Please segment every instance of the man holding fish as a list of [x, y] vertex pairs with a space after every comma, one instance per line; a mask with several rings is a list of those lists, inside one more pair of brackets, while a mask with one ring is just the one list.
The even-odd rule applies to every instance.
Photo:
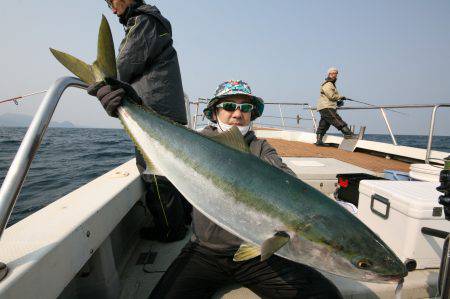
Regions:
[[[263, 298], [341, 298], [340, 293], [332, 283], [317, 271], [307, 266], [295, 263], [283, 258], [273, 255], [262, 262], [259, 256], [238, 257], [236, 253], [243, 251], [245, 243], [240, 239], [219, 226], [210, 220], [194, 207], [192, 224], [193, 232], [191, 239], [165, 273], [151, 294], [150, 298], [209, 298], [218, 290], [230, 284], [240, 284], [250, 289], [255, 293]], [[255, 134], [251, 127], [252, 121], [263, 114], [264, 104], [262, 99], [253, 95], [249, 85], [243, 81], [230, 80], [220, 84], [204, 112], [206, 116], [215, 125], [206, 127], [201, 133], [207, 136], [214, 136], [225, 132], [236, 126], [242, 134], [252, 154], [293, 176], [293, 171], [284, 164], [274, 148], [265, 140], [256, 138]]]
[[[211, 221], [198, 210], [194, 208], [192, 215], [192, 223], [193, 235], [180, 254], [172, 263], [153, 290], [149, 298], [208, 298], [221, 288], [237, 283], [250, 289], [258, 295], [264, 298], [340, 298], [341, 296], [337, 288], [319, 272], [308, 266], [290, 261], [279, 256], [273, 255], [262, 261], [257, 247], [246, 243], [238, 237]], [[266, 140], [256, 138], [255, 134], [251, 127], [252, 121], [262, 115], [264, 108], [264, 103], [262, 99], [253, 95], [249, 86], [246, 82], [239, 80], [229, 80], [219, 85], [214, 96], [209, 102], [204, 114], [215, 125], [206, 127], [201, 133], [210, 137], [217, 136], [237, 127], [243, 136], [245, 141], [250, 149], [250, 153], [291, 175], [296, 175], [284, 164], [274, 148]], [[280, 240], [284, 237], [281, 233]]]
[[[151, 173], [163, 173], [196, 209], [193, 214], [193, 237], [165, 273], [151, 294], [152, 298], [210, 297], [221, 287], [238, 282], [264, 298], [331, 298], [342, 297], [336, 287], [315, 269], [360, 281], [398, 283], [407, 275], [405, 265], [381, 239], [359, 220], [328, 197], [293, 175], [267, 141], [257, 139], [251, 129], [251, 122], [262, 114], [264, 107], [263, 100], [252, 95], [249, 85], [242, 81], [227, 81], [220, 85], [204, 112], [215, 125], [207, 128], [201, 134], [167, 118], [151, 106], [146, 106], [146, 100], [137, 91], [138, 87], [117, 79], [117, 71], [112, 37], [108, 21], [103, 17], [100, 25], [97, 60], [90, 65], [68, 54], [54, 49], [49, 49], [59, 61], [90, 86], [89, 91], [97, 96], [109, 114], [118, 115], [126, 131], [144, 156]], [[125, 2], [130, 0], [115, 0], [110, 3]], [[111, 86], [105, 90], [99, 95], [104, 86]]]
[[[113, 13], [118, 16], [120, 23], [124, 26], [126, 35], [120, 46], [117, 61], [118, 79], [131, 85], [141, 99], [143, 104], [148, 107], [178, 123], [185, 125], [187, 123], [184, 96], [177, 54], [172, 44], [172, 31], [170, 22], [162, 16], [159, 10], [154, 6], [146, 4], [141, 0], [105, 0]], [[186, 226], [190, 221], [191, 206], [165, 177], [155, 176], [147, 168], [143, 156], [136, 148], [136, 163], [147, 188], [146, 203], [153, 217], [154, 226], [142, 229], [141, 234], [144, 238], [167, 242], [183, 239], [186, 233]], [[117, 117], [117, 108], [125, 94], [125, 89], [117, 85], [101, 82], [91, 85], [88, 90], [88, 94], [98, 97], [109, 116]]]

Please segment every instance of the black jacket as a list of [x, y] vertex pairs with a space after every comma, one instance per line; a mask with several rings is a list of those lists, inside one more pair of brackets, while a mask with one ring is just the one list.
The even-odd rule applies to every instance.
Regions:
[[[191, 240], [203, 246], [223, 254], [234, 254], [242, 243], [242, 240], [222, 228], [211, 221], [199, 211], [194, 208], [192, 214], [192, 222], [193, 234]], [[296, 177], [295, 173], [282, 162], [275, 149], [264, 139], [257, 139], [253, 131], [250, 131], [243, 137], [249, 146], [251, 153], [272, 165]], [[208, 125], [201, 133], [208, 136], [218, 134], [217, 128]]]
[[[133, 4], [127, 10], [124, 16], [120, 16], [120, 21], [125, 27], [126, 36], [121, 43], [117, 60], [118, 79], [131, 84], [146, 106], [150, 107], [158, 113], [167, 117], [183, 125], [187, 123], [185, 102], [179, 65], [176, 51], [173, 46], [171, 23], [162, 16], [159, 10], [154, 6], [144, 4]], [[143, 157], [139, 151], [135, 148], [137, 167], [142, 174], [147, 167]], [[145, 174], [141, 177], [146, 181], [151, 181], [151, 176]]]
[[158, 113], [182, 124], [187, 124], [184, 96], [177, 53], [173, 46], [172, 31], [169, 21], [161, 15], [160, 11], [155, 6], [145, 5], [133, 5], [129, 7], [125, 15], [120, 20], [125, 26], [126, 37], [121, 42], [119, 54], [117, 58], [117, 66], [119, 79], [132, 85], [145, 104], [153, 109]]

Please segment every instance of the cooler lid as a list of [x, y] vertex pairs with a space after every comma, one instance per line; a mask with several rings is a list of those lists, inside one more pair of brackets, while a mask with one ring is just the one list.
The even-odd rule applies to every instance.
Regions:
[[443, 208], [439, 203], [439, 196], [444, 195], [435, 189], [440, 184], [435, 182], [399, 181], [389, 181], [367, 180], [360, 181], [359, 190], [360, 194], [364, 194], [370, 198], [373, 194], [377, 194], [389, 200], [390, 206], [391, 208], [411, 217], [419, 219], [432, 219], [445, 218], [442, 209], [441, 217], [433, 216], [433, 211], [436, 215], [436, 209]]
[[282, 157], [283, 162], [286, 163], [289, 168], [291, 168], [298, 177], [303, 180], [328, 180], [337, 181], [336, 174], [356, 173], [360, 173], [375, 174], [372, 172], [360, 167], [331, 158], [300, 157]]

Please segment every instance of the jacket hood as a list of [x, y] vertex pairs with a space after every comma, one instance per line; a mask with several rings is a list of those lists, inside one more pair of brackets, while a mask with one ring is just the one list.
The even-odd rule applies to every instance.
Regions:
[[121, 24], [126, 25], [128, 21], [131, 17], [133, 17], [144, 14], [150, 15], [154, 17], [159, 20], [164, 27], [171, 32], [171, 27], [170, 23], [167, 19], [163, 17], [159, 9], [155, 6], [147, 4], [138, 3], [134, 3], [128, 7], [126, 11], [123, 15], [119, 17], [119, 20]]

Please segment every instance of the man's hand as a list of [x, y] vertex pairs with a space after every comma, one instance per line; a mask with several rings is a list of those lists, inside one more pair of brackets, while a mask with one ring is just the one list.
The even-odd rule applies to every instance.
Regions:
[[345, 98], [338, 100], [337, 103], [337, 107], [341, 107], [344, 106], [344, 100]]
[[117, 117], [117, 108], [120, 106], [125, 95], [125, 90], [119, 87], [114, 89], [114, 86], [109, 85], [102, 81], [101, 82], [95, 83], [89, 86], [87, 90], [88, 94], [92, 95], [97, 97], [106, 111], [109, 116], [113, 117]]
[[114, 117], [118, 117], [117, 112], [117, 108], [121, 105], [124, 98], [127, 97], [131, 100], [137, 103], [142, 103], [141, 99], [130, 85], [124, 82], [119, 81], [115, 79], [105, 78], [105, 80], [100, 82], [95, 83], [89, 86], [87, 90], [88, 94], [92, 95], [97, 97], [106, 111], [109, 116]]

